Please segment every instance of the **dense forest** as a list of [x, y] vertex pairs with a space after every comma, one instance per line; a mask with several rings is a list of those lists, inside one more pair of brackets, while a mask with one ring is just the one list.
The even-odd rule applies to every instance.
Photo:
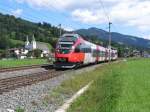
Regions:
[[[51, 24], [45, 22], [41, 23], [35, 23], [24, 20], [20, 18], [15, 18], [14, 16], [10, 15], [4, 15], [0, 13], [0, 49], [6, 49], [14, 47], [22, 46], [23, 43], [20, 41], [25, 41], [26, 39], [26, 37], [28, 34], [30, 41], [33, 35], [34, 35], [37, 41], [49, 43], [53, 46], [55, 46], [56, 41], [59, 36], [59, 28], [56, 27], [51, 25]], [[64, 31], [63, 29], [62, 31]]]

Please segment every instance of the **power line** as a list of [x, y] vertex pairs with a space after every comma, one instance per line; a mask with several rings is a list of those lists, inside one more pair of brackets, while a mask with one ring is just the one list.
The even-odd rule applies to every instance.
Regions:
[[[57, 28], [59, 26], [60, 23], [62, 24], [62, 22], [64, 22], [65, 21], [65, 23], [70, 24], [68, 23], [68, 20], [66, 20], [66, 18], [69, 18], [67, 16], [64, 16], [65, 17], [65, 19], [62, 21], [62, 19], [61, 19], [60, 18], [58, 19], [58, 17], [52, 16], [50, 17], [46, 15], [44, 13], [40, 13], [40, 15], [44, 15], [42, 17], [44, 17], [44, 18], [47, 17], [47, 18], [52, 18], [53, 23], [57, 19], [57, 21], [58, 22], [56, 26]], [[37, 16], [36, 17], [29, 13], [27, 14], [22, 15], [22, 18], [27, 19], [28, 20], [36, 21], [39, 20], [38, 22], [41, 22], [41, 18]], [[12, 7], [12, 9], [11, 9], [11, 7], [7, 7], [6, 5], [5, 8], [7, 8], [8, 9], [0, 8], [2, 10], [9, 14], [12, 15], [12, 12], [13, 10], [12, 9], [14, 9], [14, 7]], [[58, 10], [55, 8], [52, 5], [53, 9]], [[37, 14], [37, 12], [33, 12]], [[2, 5], [1, 7], [3, 7]], [[52, 23], [52, 22], [51, 22]], [[66, 25], [65, 26], [66, 26]]]
[[[112, 22], [109, 14], [104, 5], [102, 0], [99, 0], [100, 3], [103, 10], [105, 16], [106, 16], [108, 23], [111, 22]], [[117, 33], [119, 31], [115, 24], [114, 23], [110, 25], [112, 25], [112, 26], [116, 31]]]
[[111, 26], [112, 24], [113, 23], [109, 22], [109, 63], [111, 60], [111, 32], [110, 29], [111, 31]]
[[[76, 21], [69, 19], [69, 16], [65, 13], [61, 11], [54, 7], [54, 4], [55, 3], [58, 4], [56, 0], [54, 0], [54, 3], [52, 4], [51, 3], [51, 8], [57, 11], [59, 11], [61, 16], [64, 17], [63, 22], [61, 18], [58, 19], [58, 17], [52, 16], [50, 16], [50, 17], [43, 13], [40, 13], [40, 15], [43, 15], [42, 18], [48, 17], [46, 18], [52, 18], [52, 20], [54, 23], [57, 18], [57, 23], [58, 21], [57, 25], [62, 24], [63, 27], [63, 23], [65, 23], [64, 26], [66, 27], [70, 27], [74, 29], [78, 29], [74, 27], [72, 27], [77, 25], [81, 27], [83, 24], [78, 22], [79, 21], [74, 22]], [[22, 15], [22, 18], [29, 20], [40, 22], [41, 22], [41, 18], [37, 16], [36, 17], [29, 13]], [[12, 13], [10, 13], [14, 10], [11, 10], [15, 8], [17, 8], [12, 6], [12, 9], [11, 9], [11, 7], [4, 6], [6, 7], [4, 8], [8, 8], [7, 9], [6, 13], [7, 12], [12, 15]], [[6, 9], [2, 9], [2, 10], [6, 10]], [[37, 12], [33, 12], [36, 13], [37, 15]], [[2, 5], [1, 7], [3, 7]]]
[[111, 27], [112, 23], [110, 19], [109, 15], [105, 8], [102, 0], [99, 0], [104, 13], [104, 14], [106, 17], [108, 21], [109, 27], [109, 40], [108, 44], [109, 54], [109, 63], [111, 60], [111, 48], [112, 50], [111, 45], [111, 39], [112, 41], [111, 36]]
[[105, 16], [106, 16], [106, 17], [108, 21], [109, 23], [110, 21], [110, 17], [107, 11], [106, 10], [102, 0], [99, 0], [100, 3]]

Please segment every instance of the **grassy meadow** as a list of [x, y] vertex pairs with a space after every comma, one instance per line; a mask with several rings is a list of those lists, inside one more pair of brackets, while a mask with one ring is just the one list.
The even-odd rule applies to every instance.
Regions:
[[48, 63], [46, 59], [25, 59], [19, 60], [15, 59], [17, 60], [13, 59], [15, 60], [11, 59], [13, 60], [0, 60], [0, 68], [5, 68], [12, 67], [16, 67], [30, 65], [44, 64], [47, 64]]
[[[128, 60], [117, 64], [105, 65], [103, 68], [99, 67], [94, 71], [90, 73], [95, 77], [94, 82], [86, 92], [74, 102], [68, 110], [68, 112], [149, 112], [150, 110], [150, 59], [136, 59], [132, 60]], [[86, 79], [89, 77], [85, 78]]]

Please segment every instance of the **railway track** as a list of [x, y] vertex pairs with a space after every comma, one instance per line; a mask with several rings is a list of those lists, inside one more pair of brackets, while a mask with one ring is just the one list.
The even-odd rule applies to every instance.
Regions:
[[0, 94], [3, 94], [4, 92], [8, 92], [12, 90], [15, 90], [16, 88], [25, 87], [25, 86], [35, 84], [41, 81], [43, 81], [57, 76], [61, 74], [63, 71], [56, 71], [53, 69], [51, 70], [42, 72], [26, 75], [22, 76], [18, 76], [4, 79], [0, 79]]
[[[8, 78], [0, 79], [0, 94], [3, 94], [4, 92], [8, 92], [12, 90], [14, 90], [18, 88], [23, 87], [34, 84], [38, 83], [38, 82], [47, 80], [53, 78], [62, 74], [66, 72], [66, 71], [56, 71], [55, 69], [50, 69], [47, 71], [45, 71], [31, 74], [19, 76], [12, 77]], [[67, 69], [67, 73], [68, 71]]]
[[18, 67], [4, 68], [0, 68], [0, 73], [6, 72], [10, 72], [14, 71], [23, 70], [34, 68], [39, 68], [43, 67], [50, 66], [49, 64], [44, 64], [40, 65], [36, 65], [24, 66]]

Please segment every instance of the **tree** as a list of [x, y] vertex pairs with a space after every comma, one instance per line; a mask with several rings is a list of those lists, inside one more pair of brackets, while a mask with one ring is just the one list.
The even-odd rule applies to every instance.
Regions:
[[7, 35], [3, 36], [5, 35], [1, 35], [0, 38], [0, 49], [6, 49], [10, 47], [10, 43], [9, 39]]
[[32, 51], [29, 51], [27, 55], [29, 57], [33, 56], [32, 57], [40, 58], [41, 56], [42, 51], [40, 49], [36, 49]]
[[33, 53], [34, 57], [38, 58], [42, 56], [41, 55], [42, 51], [40, 49], [36, 49], [32, 51], [34, 52]]

